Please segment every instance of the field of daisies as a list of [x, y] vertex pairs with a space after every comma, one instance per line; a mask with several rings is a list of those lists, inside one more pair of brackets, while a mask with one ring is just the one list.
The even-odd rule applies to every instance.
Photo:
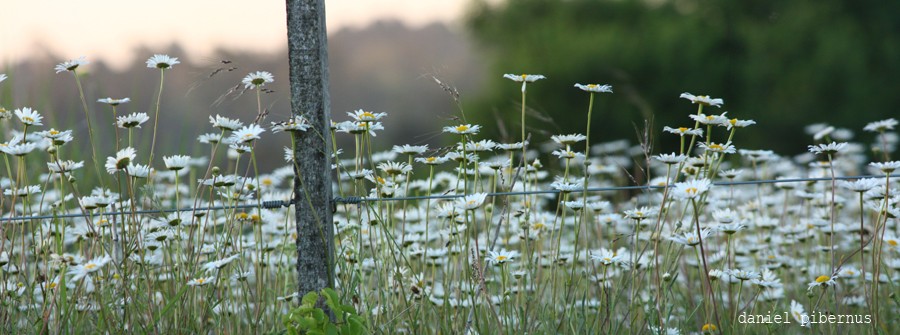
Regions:
[[[83, 57], [58, 64], [54, 70], [79, 93], [88, 131], [77, 134], [62, 124], [45, 124], [41, 112], [26, 105], [0, 107], [0, 177], [0, 333], [64, 333], [237, 334], [265, 333], [354, 334], [771, 334], [891, 334], [900, 331], [895, 281], [900, 279], [900, 186], [894, 174], [900, 165], [893, 157], [898, 143], [895, 119], [876, 121], [857, 131], [821, 124], [807, 126], [809, 153], [792, 157], [732, 142], [735, 133], [757, 131], [754, 121], [723, 112], [724, 99], [684, 93], [684, 124], [649, 126], [637, 140], [591, 139], [594, 99], [617, 99], [610, 85], [577, 84], [571, 89], [584, 91], [585, 132], [536, 139], [527, 130], [527, 92], [539, 88], [544, 75], [505, 75], [521, 103], [521, 119], [511, 141], [500, 142], [479, 135], [485, 125], [467, 124], [465, 112], [442, 128], [447, 145], [441, 148], [405, 143], [380, 143], [376, 134], [390, 130], [391, 115], [376, 111], [335, 112], [330, 134], [314, 134], [302, 115], [285, 120], [252, 119], [242, 120], [213, 115], [195, 136], [210, 150], [165, 156], [156, 151], [161, 100], [167, 99], [165, 74], [178, 69], [178, 58], [155, 54], [145, 64], [160, 75], [154, 101], [85, 96], [78, 73], [89, 64]], [[352, 148], [333, 147], [334, 229], [335, 242], [334, 291], [331, 320], [297, 292], [295, 215], [290, 207], [264, 208], [263, 202], [291, 200], [294, 174], [292, 141], [285, 140], [285, 157], [258, 157], [254, 150], [256, 139], [281, 132], [301, 136], [329, 136], [335, 144], [349, 138]], [[269, 72], [250, 72], [241, 83], [261, 107], [263, 86], [276, 80]], [[283, 168], [259, 172], [257, 160], [284, 160]], [[650, 138], [675, 144], [678, 152], [656, 152]], [[114, 127], [114, 139], [94, 135], [96, 127]], [[70, 150], [71, 142], [92, 144], [89, 152]], [[115, 151], [99, 152], [95, 143], [115, 143]], [[17, 79], [0, 73], [0, 84]], [[115, 124], [97, 119], [112, 113]]]

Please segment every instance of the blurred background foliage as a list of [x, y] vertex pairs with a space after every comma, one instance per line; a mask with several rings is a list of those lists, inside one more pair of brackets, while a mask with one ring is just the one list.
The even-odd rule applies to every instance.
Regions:
[[576, 83], [613, 84], [615, 94], [596, 97], [593, 125], [594, 143], [622, 138], [636, 141], [635, 126], [643, 127], [644, 120], [652, 119], [660, 150], [674, 150], [677, 142], [660, 135], [663, 126], [692, 126], [687, 116], [697, 110], [678, 95], [684, 91], [725, 99], [724, 107], [711, 113], [728, 111], [728, 117], [758, 121], [756, 126], [735, 136], [738, 148], [775, 150], [782, 154], [803, 152], [813, 139], [802, 131], [805, 125], [822, 122], [854, 130], [857, 140], [870, 142], [874, 136], [860, 130], [868, 122], [899, 116], [900, 107], [900, 19], [900, 2], [867, 0], [778, 1], [656, 0], [510, 0], [499, 2], [474, 1], [465, 23], [472, 36], [491, 59], [489, 75], [481, 95], [466, 106], [477, 122], [491, 126], [499, 115], [512, 133], [517, 135], [520, 86], [500, 76], [504, 73], [536, 73], [549, 78], [529, 85], [527, 106], [536, 110], [526, 123], [535, 135], [583, 132], [589, 94], [572, 87]]
[[[644, 120], [652, 119], [657, 153], [675, 151], [674, 135], [662, 134], [662, 126], [692, 126], [687, 116], [697, 108], [678, 96], [682, 91], [725, 99], [724, 107], [711, 112], [727, 112], [730, 117], [756, 120], [758, 124], [735, 135], [736, 146], [748, 149], [771, 149], [786, 155], [804, 152], [813, 139], [802, 130], [806, 125], [822, 122], [855, 131], [857, 141], [872, 142], [874, 135], [861, 130], [866, 123], [891, 117], [900, 118], [900, 1], [850, 0], [791, 1], [771, 0], [737, 1], [683, 0], [472, 0], [461, 26], [434, 24], [414, 28], [397, 21], [378, 22], [363, 28], [346, 28], [329, 32], [330, 85], [333, 117], [337, 122], [350, 119], [345, 113], [357, 109], [389, 113], [374, 143], [376, 150], [389, 150], [394, 144], [430, 144], [433, 149], [456, 139], [440, 133], [443, 126], [456, 125], [459, 113], [452, 97], [433, 81], [432, 76], [458, 90], [468, 121], [485, 127], [481, 138], [518, 142], [520, 85], [502, 78], [503, 73], [538, 73], [549, 78], [529, 85], [527, 124], [536, 144], [549, 140], [551, 134], [583, 133], [589, 95], [573, 87], [575, 83], [612, 84], [616, 93], [599, 95], [595, 102], [592, 143], [626, 139], [636, 144], [635, 128], [643, 128]], [[86, 54], [91, 63], [79, 69], [100, 138], [111, 139], [113, 119], [108, 107], [95, 101], [105, 97], [130, 97], [132, 102], [119, 108], [119, 115], [153, 111], [159, 72], [146, 68], [143, 61], [155, 53], [166, 53], [183, 61], [167, 74], [162, 104], [160, 154], [209, 155], [209, 148], [194, 141], [199, 134], [214, 131], [206, 119], [217, 114], [251, 122], [257, 113], [254, 96], [227, 93], [250, 71], [271, 71], [276, 77], [263, 101], [269, 112], [264, 124], [289, 117], [287, 49], [271, 54], [242, 50], [220, 50], [211, 55], [194, 55], [174, 43], [166, 48], [133, 47], [133, 58], [127, 68], [114, 68], [105, 61]], [[0, 71], [11, 77], [0, 85], [0, 106], [10, 109], [33, 106], [45, 116], [45, 128], [74, 129], [78, 150], [89, 153], [86, 123], [71, 73], [54, 74], [53, 65], [81, 55], [57, 54], [50, 47], [21, 62], [0, 65]], [[263, 171], [283, 165], [282, 147], [290, 145], [287, 135], [266, 133], [258, 147]], [[114, 152], [111, 141], [101, 141], [98, 156], [103, 159]], [[152, 128], [145, 127], [137, 135], [146, 150]], [[337, 138], [343, 148], [352, 148], [352, 137], [341, 134]]]

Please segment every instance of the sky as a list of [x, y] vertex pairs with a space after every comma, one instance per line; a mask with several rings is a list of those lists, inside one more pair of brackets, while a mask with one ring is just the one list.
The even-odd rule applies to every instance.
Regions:
[[[131, 0], [91, 0], [79, 1], [41, 0], [3, 0], [4, 15], [0, 27], [0, 67], [31, 57], [53, 54], [68, 59], [86, 56], [89, 60], [102, 58], [114, 66], [124, 66], [134, 57], [146, 57], [150, 55], [134, 55], [134, 49], [142, 44], [151, 48], [165, 48], [175, 42], [180, 43], [193, 56], [203, 57], [218, 48], [238, 51], [265, 52], [280, 50], [286, 43], [286, 26], [285, 1], [155, 0], [150, 2]], [[362, 28], [378, 20], [393, 19], [399, 20], [414, 28], [437, 21], [454, 24], [464, 11], [468, 0], [326, 0], [326, 20], [330, 33], [343, 28]]]

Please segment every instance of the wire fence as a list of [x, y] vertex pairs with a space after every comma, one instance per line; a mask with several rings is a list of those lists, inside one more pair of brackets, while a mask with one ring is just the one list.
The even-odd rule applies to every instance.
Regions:
[[[112, 211], [92, 214], [94, 216], [107, 216], [141, 214], [160, 214], [180, 212], [203, 212], [217, 210], [252, 209], [259, 208], [273, 209], [277, 208], [288, 207], [294, 204], [294, 200], [287, 201], [281, 200], [272, 200], [245, 204], [198, 207], [191, 207], [145, 210]], [[384, 201], [407, 201], [453, 199], [464, 197], [468, 194], [442, 194], [438, 195], [394, 197], [384, 198], [356, 197], [333, 197], [333, 204], [359, 204], [367, 202]], [[807, 182], [832, 181], [832, 177], [820, 177], [816, 178], [788, 178], [760, 180], [717, 182], [711, 184], [715, 186], [735, 186]], [[642, 190], [663, 189], [672, 185], [634, 185], [632, 186], [602, 187], [590, 187], [585, 190], [590, 193], [630, 190]], [[37, 215], [0, 218], [0, 222], [40, 220], [63, 218], [84, 218], [86, 214], [54, 214], [50, 215]], [[566, 191], [554, 190], [540, 190], [487, 193], [487, 197], [546, 194], [558, 194]], [[834, 180], [853, 180], [869, 178], [899, 178], [900, 174], [892, 174], [888, 176], [880, 175], [836, 176]], [[579, 190], [570, 193], [579, 193], [585, 191]]]

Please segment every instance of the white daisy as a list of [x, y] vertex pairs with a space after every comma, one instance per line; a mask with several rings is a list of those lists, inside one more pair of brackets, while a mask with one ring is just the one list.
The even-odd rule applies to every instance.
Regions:
[[130, 98], [127, 97], [122, 99], [115, 99], [108, 97], [106, 98], [96, 100], [99, 101], [97, 102], [108, 104], [112, 106], [117, 106], [121, 104], [130, 102]]
[[180, 63], [177, 58], [166, 55], [159, 54], [155, 54], [155, 55], [149, 58], [146, 62], [148, 68], [157, 68], [165, 70], [170, 68], [175, 65]]
[[892, 174], [895, 170], [900, 169], [900, 161], [891, 161], [889, 162], [873, 162], [868, 165], [871, 166], [881, 171], [886, 174]]
[[445, 157], [437, 157], [431, 156], [429, 157], [421, 157], [415, 158], [415, 161], [421, 163], [428, 165], [439, 165], [445, 163], [448, 159]]
[[486, 260], [491, 263], [495, 265], [500, 265], [506, 263], [510, 261], [514, 258], [518, 256], [518, 253], [514, 251], [501, 250], [499, 251], [489, 251]]
[[136, 153], [135, 149], [131, 147], [127, 147], [117, 152], [115, 157], [108, 157], [106, 162], [105, 167], [110, 174], [114, 174], [116, 172], [121, 171], [127, 168], [131, 162], [136, 157]]
[[443, 127], [443, 132], [457, 134], [477, 134], [480, 130], [481, 126], [477, 125], [463, 124], [455, 127], [451, 126]]
[[221, 142], [222, 142], [223, 138], [222, 138], [221, 134], [213, 133], [207, 133], [205, 134], [199, 135], [197, 139], [200, 143], [207, 144], [215, 144]]
[[865, 131], [876, 132], [883, 132], [887, 130], [892, 130], [898, 125], [898, 121], [893, 118], [888, 119], [869, 123], [863, 128]]
[[273, 133], [277, 133], [282, 131], [291, 132], [307, 131], [311, 126], [311, 125], [305, 117], [299, 115], [292, 118], [287, 121], [279, 122], [272, 122], [272, 126], [271, 128]]
[[136, 164], [129, 164], [126, 171], [130, 176], [137, 178], [148, 178], [154, 171], [154, 169], [146, 165]]
[[522, 89], [521, 87], [522, 92], [525, 92], [527, 83], [532, 82], [543, 79], [546, 79], [546, 77], [542, 75], [530, 74], [523, 74], [519, 75], [511, 74], [504, 74], [503, 76], [504, 78], [512, 80], [516, 82], [522, 82]]
[[736, 152], [736, 148], [730, 142], [724, 143], [719, 143], [711, 142], [708, 146], [705, 142], [701, 142], [698, 146], [703, 149], [709, 152], [732, 154]]
[[718, 115], [709, 115], [701, 113], [699, 114], [692, 114], [688, 116], [695, 121], [705, 125], [711, 125], [724, 126], [729, 123], [729, 119], [725, 115], [725, 113]]
[[685, 92], [680, 95], [679, 98], [684, 98], [689, 100], [695, 104], [703, 104], [701, 105], [720, 107], [724, 103], [723, 99], [717, 98], [712, 98], [704, 95], [698, 96]]
[[676, 183], [672, 192], [673, 197], [681, 199], [694, 199], [698, 197], [709, 190], [712, 182], [708, 179], [694, 179], [684, 182]]
[[187, 284], [189, 286], [203, 286], [208, 284], [213, 283], [217, 280], [215, 276], [210, 276], [208, 277], [201, 277], [188, 281]]
[[477, 194], [466, 195], [466, 197], [458, 198], [455, 203], [457, 209], [464, 210], [474, 210], [481, 206], [485, 201], [488, 193], [475, 193]]
[[810, 326], [809, 317], [805, 311], [804, 307], [799, 303], [793, 300], [791, 302], [791, 314], [796, 322], [800, 323], [801, 326], [808, 327]]
[[652, 157], [665, 164], [670, 165], [678, 164], [684, 161], [688, 157], [682, 154], [669, 153], [671, 154], [661, 154]]
[[266, 130], [255, 124], [251, 124], [243, 127], [232, 134], [232, 138], [235, 143], [246, 143], [260, 138], [260, 134]]
[[839, 143], [835, 142], [832, 142], [828, 144], [819, 144], [814, 146], [812, 145], [808, 146], [810, 152], [814, 154], [823, 154], [832, 155], [837, 153], [843, 150], [848, 144], [844, 142]]
[[15, 156], [23, 156], [27, 154], [32, 152], [37, 146], [37, 144], [32, 142], [26, 142], [24, 143], [17, 143], [13, 144], [7, 143], [0, 144], [0, 152]]
[[47, 162], [47, 166], [51, 173], [55, 173], [70, 172], [77, 169], [83, 167], [84, 161], [76, 162], [69, 160], [64, 161]]
[[254, 88], [258, 88], [268, 83], [273, 83], [274, 79], [273, 75], [269, 72], [265, 71], [257, 71], [249, 74], [243, 78], [242, 82], [247, 89]]
[[184, 155], [174, 155], [173, 156], [169, 156], [163, 158], [166, 168], [173, 171], [177, 171], [182, 169], [186, 167], [190, 164], [191, 157]]
[[422, 154], [428, 150], [428, 145], [423, 145], [417, 146], [406, 144], [400, 146], [396, 145], [395, 144], [391, 150], [399, 154], [412, 155], [418, 155]]
[[74, 139], [72, 135], [72, 130], [61, 131], [51, 128], [50, 130], [38, 132], [38, 135], [51, 141], [55, 145], [62, 145], [66, 143], [70, 142]]
[[555, 142], [567, 146], [573, 145], [586, 139], [586, 136], [581, 134], [570, 134], [568, 135], [554, 135], [550, 138]]
[[613, 93], [612, 86], [608, 85], [590, 84], [584, 85], [577, 83], [573, 86], [582, 90], [593, 93]]
[[667, 132], [681, 136], [690, 135], [698, 136], [702, 136], [703, 130], [699, 128], [691, 128], [685, 127], [673, 128], [665, 126], [663, 130]]
[[117, 119], [117, 126], [124, 129], [133, 128], [135, 127], [140, 128], [143, 123], [149, 121], [149, 116], [145, 113], [131, 113], [133, 114], [120, 116]]
[[700, 244], [702, 238], [708, 237], [711, 233], [711, 229], [705, 228], [701, 229], [701, 233], [699, 236], [695, 231], [691, 231], [685, 232], [679, 235], [672, 236], [668, 238], [669, 240], [682, 245], [689, 246], [696, 246]]
[[77, 281], [89, 275], [94, 272], [98, 271], [109, 262], [111, 261], [111, 257], [107, 255], [95, 258], [82, 264], [77, 265], [68, 270], [68, 274], [74, 275], [71, 281]]
[[218, 128], [222, 130], [229, 131], [234, 131], [242, 127], [243, 123], [237, 119], [232, 119], [225, 117], [223, 117], [217, 114], [215, 118], [209, 115], [209, 120], [213, 127]]
[[348, 115], [358, 122], [373, 122], [377, 121], [381, 119], [387, 115], [387, 113], [376, 113], [360, 109], [352, 112], [347, 112]]
[[234, 255], [230, 256], [220, 260], [211, 261], [204, 264], [202, 268], [207, 271], [217, 270], [222, 268], [227, 265], [240, 256], [238, 253]]
[[31, 126], [42, 126], [41, 122], [43, 117], [35, 110], [31, 108], [27, 107], [22, 107], [24, 108], [14, 110], [14, 113], [19, 119], [23, 124]]
[[68, 60], [55, 66], [56, 73], [59, 73], [67, 71], [75, 71], [80, 65], [84, 65], [90, 63], [86, 60], [86, 56], [83, 56], [76, 59]]

